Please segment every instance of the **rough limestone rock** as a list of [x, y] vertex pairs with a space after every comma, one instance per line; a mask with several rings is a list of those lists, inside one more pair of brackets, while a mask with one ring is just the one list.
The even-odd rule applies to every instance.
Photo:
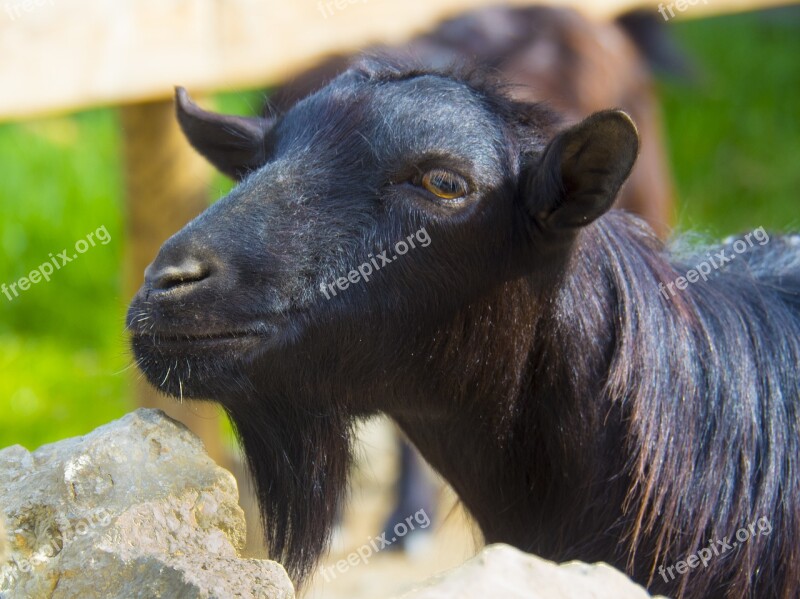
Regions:
[[161, 597], [187, 599], [214, 598], [293, 599], [293, 588], [282, 566], [271, 561], [239, 558], [245, 535], [245, 523], [234, 477], [207, 457], [201, 442], [186, 429], [156, 410], [139, 410], [84, 436], [44, 446], [32, 453], [17, 445], [0, 451], [0, 514], [5, 521], [8, 551], [0, 566], [0, 595], [3, 599], [74, 598], [128, 599]]
[[403, 595], [400, 599], [485, 599], [489, 597], [501, 597], [505, 599], [648, 599], [650, 595], [620, 572], [605, 563], [591, 565], [581, 562], [571, 562], [560, 565], [520, 551], [507, 545], [495, 544], [485, 548], [478, 555], [457, 568], [428, 580], [420, 587]]

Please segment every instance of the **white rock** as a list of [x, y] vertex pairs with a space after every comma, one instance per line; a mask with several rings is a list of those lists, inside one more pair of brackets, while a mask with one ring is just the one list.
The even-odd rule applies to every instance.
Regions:
[[592, 565], [581, 562], [571, 562], [560, 565], [520, 551], [507, 545], [495, 544], [487, 547], [460, 567], [430, 579], [421, 586], [403, 595], [401, 599], [484, 599], [496, 597], [506, 599], [647, 599], [651, 596], [640, 586], [632, 582], [622, 573], [607, 564], [600, 563]]
[[291, 599], [295, 594], [283, 567], [271, 561], [239, 558], [246, 532], [235, 479], [207, 456], [200, 441], [186, 429], [156, 410], [139, 410], [84, 436], [44, 446], [32, 453], [17, 445], [0, 451], [0, 508], [7, 528], [8, 546], [4, 557], [0, 540], [0, 598], [5, 599], [77, 599], [194, 598]]

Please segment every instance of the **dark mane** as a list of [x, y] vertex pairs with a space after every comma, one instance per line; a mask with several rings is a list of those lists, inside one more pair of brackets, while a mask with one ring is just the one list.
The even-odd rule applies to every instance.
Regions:
[[[657, 578], [656, 567], [676, 563], [713, 540], [731, 536], [741, 527], [765, 516], [789, 539], [800, 539], [800, 463], [798, 368], [800, 364], [800, 245], [797, 238], [775, 238], [738, 256], [737, 261], [667, 300], [659, 293], [658, 284], [674, 280], [722, 248], [732, 255], [731, 245], [707, 248], [690, 258], [674, 261], [638, 220], [612, 212], [586, 231], [564, 285], [555, 300], [545, 347], [549, 361], [569, 360], [554, 369], [551, 385], [563, 393], [559, 402], [575, 409], [575, 416], [590, 423], [585, 427], [595, 431], [610, 426], [612, 440], [624, 439], [630, 462], [617, 464], [618, 472], [607, 472], [625, 509], [617, 523], [606, 519], [606, 525], [622, 530], [630, 548], [608, 548], [638, 580], [652, 582], [652, 589], [673, 589]], [[782, 545], [772, 537], [762, 536], [742, 545], [737, 559], [719, 560], [710, 570], [683, 577], [679, 593], [691, 585], [693, 596], [717, 596], [719, 580], [727, 580], [730, 589], [760, 588], [760, 596], [791, 597], [788, 573], [799, 556], [796, 544]], [[570, 451], [566, 464], [580, 464], [586, 454], [583, 448]], [[783, 586], [765, 588], [758, 580], [785, 581]], [[603, 544], [603, 533], [589, 542]], [[542, 422], [541, 418], [522, 418], [523, 422]], [[556, 446], [562, 442], [561, 437], [549, 440]], [[767, 565], [783, 571], [765, 572]], [[568, 387], [574, 397], [563, 397]]]
[[[627, 502], [635, 516], [629, 535], [634, 549], [645, 536], [653, 539], [651, 579], [658, 563], [672, 563], [760, 518], [769, 516], [772, 527], [784, 531], [787, 539], [800, 539], [799, 505], [787, 498], [800, 498], [799, 384], [800, 348], [800, 247], [778, 237], [763, 247], [756, 246], [705, 284], [693, 284], [672, 300], [651, 297], [654, 285], [681, 276], [724, 245], [667, 268], [651, 252], [630, 250], [610, 228], [604, 238], [614, 257], [607, 282], [616, 291], [615, 354], [604, 392], [612, 402], [630, 403], [629, 446], [636, 459]], [[797, 562], [797, 544], [779, 547], [773, 538], [761, 536], [745, 544], [736, 560], [720, 560], [716, 574], [729, 581], [729, 589], [761, 588], [764, 596], [790, 596], [789, 564]], [[694, 594], [715, 593], [713, 577], [697, 573], [691, 580]], [[757, 579], [786, 582], [767, 591]], [[786, 571], [763, 572], [767, 564]], [[685, 577], [679, 591], [684, 591], [691, 578]]]

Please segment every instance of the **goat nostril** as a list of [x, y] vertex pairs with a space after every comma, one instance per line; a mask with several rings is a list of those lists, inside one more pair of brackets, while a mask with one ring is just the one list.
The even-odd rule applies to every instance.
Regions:
[[208, 265], [192, 258], [184, 260], [181, 264], [156, 267], [154, 263], [148, 267], [145, 272], [145, 280], [154, 290], [168, 290], [177, 287], [201, 281], [207, 278], [210, 273], [210, 269]]

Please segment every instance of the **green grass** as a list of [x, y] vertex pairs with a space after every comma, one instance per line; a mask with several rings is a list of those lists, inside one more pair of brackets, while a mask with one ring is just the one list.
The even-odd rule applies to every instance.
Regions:
[[66, 436], [79, 434], [130, 409], [125, 376], [117, 374], [126, 364], [121, 327], [124, 307], [120, 297], [120, 266], [122, 255], [122, 215], [118, 128], [113, 111], [99, 111], [70, 117], [0, 127], [0, 164], [4, 164], [0, 181], [0, 243], [3, 259], [0, 263], [0, 283], [13, 283], [65, 248], [73, 255], [75, 242], [104, 225], [112, 240], [106, 245], [98, 244], [53, 274], [49, 283], [41, 282], [11, 301], [0, 294], [0, 414], [0, 447], [18, 442], [31, 448]]
[[700, 73], [699, 82], [692, 85], [667, 84], [662, 87], [671, 158], [680, 198], [679, 228], [697, 228], [719, 235], [748, 231], [762, 225], [771, 230], [800, 229], [800, 167], [800, 69], [797, 61], [800, 54], [800, 11], [793, 9], [758, 15], [749, 14], [674, 24], [671, 30], [679, 41], [695, 58]]
[[[129, 362], [122, 331], [125, 306], [121, 294], [121, 268], [124, 239], [119, 127], [113, 110], [99, 110], [73, 116], [0, 126], [0, 284], [14, 282], [59, 252], [104, 225], [113, 239], [108, 245], [97, 245], [54, 274], [50, 283], [39, 283], [11, 302], [0, 296], [0, 447], [16, 443], [31, 447], [88, 431], [132, 409]], [[800, 72], [796, 65], [800, 48], [798, 18], [745, 15], [707, 20], [670, 23], [669, 28], [702, 68], [701, 84], [666, 82], [662, 85], [670, 152], [680, 197], [679, 220], [681, 228], [696, 228], [717, 236], [747, 231], [762, 225], [772, 230], [800, 229], [797, 191], [800, 187]], [[220, 104], [225, 111], [244, 112], [261, 104], [258, 93], [224, 96]], [[224, 193], [231, 185], [219, 177], [214, 183], [215, 192]]]

